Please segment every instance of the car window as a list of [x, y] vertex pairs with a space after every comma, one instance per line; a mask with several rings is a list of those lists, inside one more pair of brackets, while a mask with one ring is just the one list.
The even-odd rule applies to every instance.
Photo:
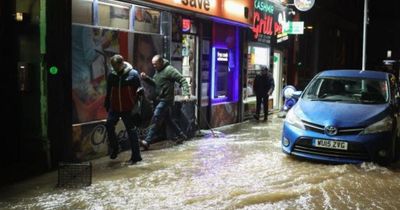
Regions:
[[322, 77], [311, 81], [310, 85], [307, 87], [303, 96], [303, 99], [308, 100], [329, 101], [349, 103], [365, 103], [374, 104], [385, 103], [389, 100], [388, 89], [388, 84], [386, 80], [379, 80], [359, 78], [350, 78], [328, 77]]

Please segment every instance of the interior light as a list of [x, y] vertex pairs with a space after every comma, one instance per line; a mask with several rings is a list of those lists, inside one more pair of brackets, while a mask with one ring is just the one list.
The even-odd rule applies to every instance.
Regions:
[[225, 1], [224, 4], [224, 9], [225, 11], [231, 13], [229, 14], [243, 15], [244, 7], [245, 7], [242, 3], [234, 1]]
[[120, 3], [115, 2], [115, 3], [111, 1], [109, 2], [101, 1], [97, 2], [100, 4], [109, 6], [114, 7], [125, 9], [129, 9], [130, 7], [127, 5], [123, 5]]
[[15, 17], [16, 21], [21, 22], [23, 21], [23, 16], [24, 16], [22, 12], [17, 12], [15, 15]]

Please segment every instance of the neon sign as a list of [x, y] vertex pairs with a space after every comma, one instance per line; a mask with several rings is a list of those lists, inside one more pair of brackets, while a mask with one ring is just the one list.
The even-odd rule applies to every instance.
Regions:
[[185, 32], [186, 32], [190, 31], [191, 27], [191, 20], [189, 19], [182, 19], [182, 31]]
[[208, 0], [182, 0], [181, 3], [186, 6], [190, 6], [190, 7], [202, 9], [204, 8], [204, 10], [209, 11], [210, 9], [210, 1]]
[[255, 3], [255, 9], [259, 10], [263, 12], [269, 13], [270, 14], [274, 14], [274, 6], [268, 3], [267, 1], [263, 0], [259, 1], [261, 0], [256, 0]]
[[217, 61], [219, 61], [228, 62], [229, 56], [228, 52], [227, 51], [221, 52], [222, 51], [217, 51]]
[[258, 39], [259, 35], [262, 34], [271, 36], [273, 33], [273, 17], [268, 15], [262, 15], [260, 12], [256, 11], [255, 10], [254, 17], [254, 25], [252, 29], [254, 36], [255, 39]]

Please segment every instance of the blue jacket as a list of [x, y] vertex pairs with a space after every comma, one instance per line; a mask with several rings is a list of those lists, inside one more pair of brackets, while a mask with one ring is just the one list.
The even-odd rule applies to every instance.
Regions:
[[131, 111], [137, 103], [138, 98], [137, 94], [137, 90], [141, 85], [138, 72], [134, 69], [132, 67], [129, 63], [125, 62], [124, 61], [125, 67], [122, 73], [120, 74], [113, 70], [110, 73], [107, 78], [107, 90], [104, 105], [107, 111], [124, 112]]

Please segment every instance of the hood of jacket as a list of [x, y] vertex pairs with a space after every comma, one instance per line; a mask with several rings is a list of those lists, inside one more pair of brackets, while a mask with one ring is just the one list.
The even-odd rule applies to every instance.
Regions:
[[163, 71], [164, 69], [170, 65], [169, 60], [165, 59], [163, 59], [163, 66], [161, 70], [158, 71]]
[[[127, 74], [132, 68], [133, 70], [133, 68], [131, 64], [125, 61], [124, 60], [124, 64], [123, 73], [121, 75]], [[118, 75], [120, 76], [117, 71], [116, 72], [114, 68], [112, 68], [112, 74]]]

